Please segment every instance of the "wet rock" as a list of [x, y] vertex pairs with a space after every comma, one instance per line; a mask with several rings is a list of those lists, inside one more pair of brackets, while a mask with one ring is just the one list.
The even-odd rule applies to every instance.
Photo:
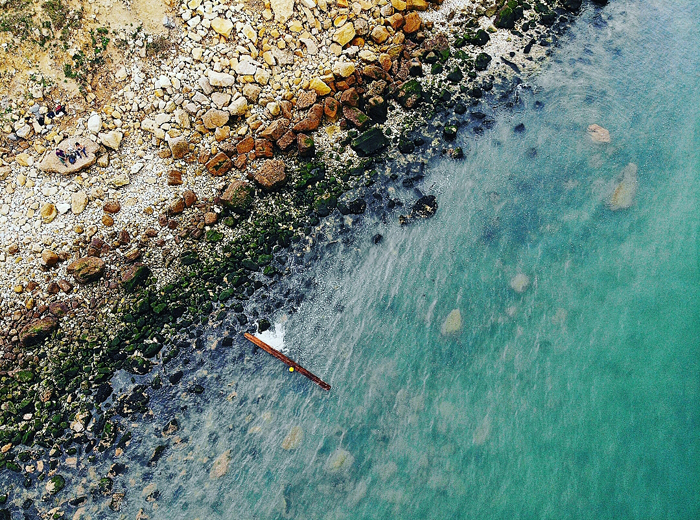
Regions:
[[368, 126], [370, 122], [370, 118], [359, 109], [355, 107], [347, 106], [343, 106], [343, 116], [354, 126], [361, 130], [362, 130]]
[[461, 313], [459, 309], [453, 309], [448, 315], [443, 323], [441, 327], [441, 336], [456, 336], [461, 332], [462, 328], [462, 320]]
[[304, 434], [303, 429], [299, 426], [294, 426], [283, 440], [282, 443], [282, 448], [285, 450], [292, 450], [298, 448], [302, 443], [304, 438]]
[[228, 472], [231, 455], [231, 451], [227, 450], [220, 455], [215, 459], [209, 474], [209, 479], [217, 479], [222, 477]]
[[624, 169], [622, 173], [622, 180], [616, 186], [608, 202], [608, 206], [611, 210], [615, 211], [629, 208], [633, 205], [638, 185], [637, 176], [637, 166], [633, 163], [629, 163]]
[[352, 141], [351, 146], [360, 156], [370, 156], [378, 153], [388, 146], [389, 142], [380, 128], [375, 127], [366, 131]]
[[165, 436], [171, 435], [178, 431], [180, 427], [179, 422], [176, 418], [173, 418], [163, 427], [162, 431], [163, 435], [167, 435]]
[[105, 270], [105, 262], [98, 257], [88, 256], [76, 260], [67, 266], [67, 272], [72, 275], [79, 284], [87, 284], [101, 278]]
[[587, 128], [587, 132], [590, 137], [594, 142], [599, 143], [606, 144], [611, 142], [610, 135], [608, 130], [596, 124], [592, 124]]
[[491, 56], [485, 53], [479, 53], [475, 60], [475, 69], [478, 71], [485, 71], [488, 67], [489, 64], [492, 60]]
[[410, 223], [414, 220], [421, 218], [429, 218], [434, 215], [438, 208], [436, 197], [432, 195], [428, 195], [420, 198], [414, 205], [411, 212], [408, 216], [401, 215], [398, 220], [402, 226]]
[[233, 164], [226, 154], [224, 152], [220, 152], [216, 155], [206, 163], [206, 167], [212, 176], [222, 176], [232, 168]]
[[[62, 141], [54, 148], [50, 148], [44, 155], [42, 159], [36, 166], [41, 170], [48, 173], [57, 173], [65, 175], [71, 174], [82, 170], [94, 165], [97, 159], [95, 154], [99, 150], [99, 146], [94, 142], [88, 139], [69, 138]], [[74, 149], [77, 145], [84, 146], [87, 157], [76, 155], [75, 163], [71, 164], [67, 157], [61, 162], [60, 158], [56, 155], [56, 150], [63, 150], [67, 155], [69, 150]]]
[[24, 347], [28, 347], [33, 346], [39, 343], [53, 332], [58, 329], [59, 324], [57, 319], [53, 317], [47, 317], [32, 322], [27, 325], [20, 331], [19, 338]]
[[140, 263], [136, 263], [123, 271], [121, 275], [122, 282], [122, 286], [126, 292], [134, 292], [137, 287], [145, 283], [152, 272], [147, 266]]
[[578, 11], [580, 8], [582, 4], [582, 0], [562, 0], [562, 5], [568, 10], [573, 12], [574, 11]]
[[55, 495], [65, 487], [65, 479], [60, 475], [55, 475], [49, 479], [45, 486], [46, 492], [50, 495]]
[[258, 171], [254, 175], [254, 179], [265, 191], [271, 191], [285, 184], [287, 177], [285, 171], [285, 164], [282, 160], [275, 159], [271, 160], [266, 160]]
[[519, 294], [523, 293], [529, 288], [530, 284], [530, 278], [526, 275], [522, 273], [519, 273], [513, 277], [510, 282], [510, 286], [512, 290]]
[[229, 185], [221, 196], [220, 201], [224, 206], [238, 214], [245, 214], [251, 206], [253, 201], [253, 187], [248, 182], [241, 180], [235, 180], [229, 184]]
[[358, 215], [364, 213], [366, 209], [366, 202], [361, 198], [357, 198], [346, 203], [342, 202], [338, 202], [338, 208], [341, 214], [345, 215], [349, 214], [353, 214]]

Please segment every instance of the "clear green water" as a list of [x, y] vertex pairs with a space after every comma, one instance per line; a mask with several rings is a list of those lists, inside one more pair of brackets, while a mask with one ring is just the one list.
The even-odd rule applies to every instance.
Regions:
[[[133, 463], [118, 487], [130, 488], [121, 512], [131, 519], [141, 507], [151, 518], [494, 519], [691, 519], [700, 518], [700, 269], [698, 251], [700, 148], [699, 11], [692, 0], [617, 1], [599, 15], [589, 9], [555, 53], [545, 72], [530, 81], [536, 92], [522, 91], [522, 105], [498, 115], [496, 127], [479, 139], [463, 135], [467, 159], [431, 163], [428, 180], [441, 205], [435, 218], [404, 229], [394, 223], [367, 225], [354, 245], [328, 254], [312, 275], [316, 282], [300, 310], [285, 321], [285, 344], [290, 354], [333, 385], [328, 395], [264, 355], [249, 356], [244, 364], [221, 356], [219, 366], [201, 368], [195, 375], [207, 390], [204, 398], [189, 398], [189, 410], [180, 413], [182, 444], [173, 443], [155, 469]], [[632, 208], [613, 212], [604, 203], [618, 175], [630, 161], [638, 165], [638, 188]], [[453, 308], [461, 311], [463, 326], [459, 337], [441, 337], [442, 322]], [[144, 455], [153, 448], [165, 418], [139, 429]], [[611, 144], [594, 145], [585, 132], [593, 122], [610, 130]], [[210, 479], [212, 461], [228, 449], [232, 456], [226, 475]], [[304, 430], [303, 440], [296, 449], [282, 449], [283, 440], [294, 425]], [[510, 281], [517, 273], [526, 273], [532, 284], [522, 295], [512, 291]], [[338, 462], [339, 448], [350, 454], [334, 471], [329, 460]], [[371, 245], [369, 237], [379, 231], [386, 237], [379, 246]], [[520, 121], [527, 125], [524, 135], [512, 132]], [[145, 500], [157, 488], [158, 501]]]

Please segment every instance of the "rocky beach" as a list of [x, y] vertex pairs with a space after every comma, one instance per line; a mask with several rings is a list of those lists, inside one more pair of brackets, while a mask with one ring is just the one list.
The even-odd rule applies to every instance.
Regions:
[[[269, 330], [280, 310], [293, 312], [302, 299], [283, 282], [360, 225], [366, 213], [409, 226], [438, 212], [441, 197], [422, 184], [425, 165], [436, 156], [459, 162], [469, 151], [454, 143], [458, 134], [480, 136], [492, 126], [494, 106], [513, 107], [582, 9], [599, 9], [608, 2], [572, 0], [447, 0], [441, 4], [417, 0], [285, 0], [232, 2], [48, 1], [0, 0], [0, 57], [0, 130], [0, 470], [12, 489], [0, 490], [0, 519], [22, 509], [44, 518], [73, 518], [91, 495], [117, 513], [124, 495], [113, 491], [133, 429], [149, 414], [149, 396], [164, 385], [177, 385], [186, 373], [172, 367], [175, 360], [203, 348], [202, 329], [209, 324], [228, 323], [218, 346], [229, 347], [235, 336]], [[637, 193], [637, 165], [629, 161], [612, 187], [606, 206], [613, 211], [630, 209]], [[112, 457], [116, 460], [108, 474], [93, 474], [71, 483], [71, 467]], [[609, 131], [591, 121], [586, 138], [599, 147], [610, 143]], [[462, 328], [459, 310], [442, 325], [446, 337]], [[510, 281], [513, 292], [525, 293], [531, 280], [520, 273]], [[159, 416], [164, 436], [177, 432], [177, 420]], [[155, 467], [165, 448], [155, 449], [146, 462]], [[192, 384], [180, 391], [197, 396], [204, 388]], [[213, 473], [228, 465], [226, 457], [214, 462]], [[132, 383], [115, 390], [114, 375]], [[60, 493], [79, 485], [80, 493]]]

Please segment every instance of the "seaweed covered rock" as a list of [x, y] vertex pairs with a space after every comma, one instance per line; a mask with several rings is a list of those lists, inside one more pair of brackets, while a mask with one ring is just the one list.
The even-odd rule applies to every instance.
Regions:
[[420, 198], [413, 206], [411, 212], [408, 216], [401, 215], [399, 218], [400, 225], [405, 225], [409, 224], [413, 221], [419, 219], [432, 217], [436, 212], [438, 208], [436, 197], [433, 195], [428, 195]]
[[475, 67], [477, 71], [485, 71], [488, 67], [488, 66], [492, 59], [490, 55], [485, 53], [479, 53], [475, 60]]
[[413, 79], [403, 83], [398, 89], [396, 96], [397, 101], [405, 108], [413, 108], [420, 102], [423, 93], [421, 84], [417, 80]]
[[352, 141], [351, 146], [359, 155], [368, 156], [376, 154], [388, 146], [389, 142], [388, 140], [380, 128], [374, 127], [361, 134], [357, 138]]
[[126, 292], [132, 292], [139, 286], [143, 284], [147, 280], [151, 273], [149, 267], [141, 263], [137, 263], [125, 269], [122, 273], [122, 286]]
[[95, 281], [102, 277], [105, 269], [105, 262], [98, 257], [87, 256], [74, 261], [67, 268], [67, 272], [72, 275], [79, 284], [86, 284]]
[[19, 335], [22, 345], [26, 347], [32, 346], [37, 344], [47, 337], [58, 328], [58, 320], [53, 317], [48, 317], [42, 319], [36, 320], [28, 324], [21, 330]]
[[235, 180], [229, 184], [229, 185], [221, 196], [220, 201], [225, 207], [238, 214], [244, 214], [251, 207], [253, 200], [253, 188], [251, 184], [245, 181], [239, 180]]
[[562, 5], [568, 10], [573, 12], [579, 10], [582, 4], [582, 0], [562, 0]]

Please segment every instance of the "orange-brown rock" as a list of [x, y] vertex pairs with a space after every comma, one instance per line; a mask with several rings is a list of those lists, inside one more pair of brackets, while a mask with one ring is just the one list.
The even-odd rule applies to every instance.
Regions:
[[273, 146], [272, 142], [266, 139], [256, 139], [255, 142], [255, 154], [256, 158], [272, 158], [274, 155]]
[[296, 139], [294, 132], [290, 130], [283, 135], [276, 143], [279, 148], [284, 151], [288, 150], [294, 143]]
[[198, 199], [196, 193], [191, 190], [185, 190], [183, 194], [183, 199], [186, 207], [191, 207]]
[[221, 176], [230, 170], [233, 165], [231, 161], [228, 157], [224, 152], [220, 152], [206, 163], [206, 167], [209, 172], [214, 176]]
[[167, 184], [171, 186], [177, 185], [181, 185], [183, 183], [182, 178], [182, 172], [178, 170], [170, 170], [167, 175]]
[[253, 176], [255, 181], [266, 191], [271, 191], [281, 186], [286, 182], [287, 178], [285, 171], [285, 163], [281, 160], [275, 159], [265, 161], [260, 169]]
[[337, 116], [339, 105], [338, 101], [334, 98], [330, 97], [326, 97], [324, 104], [324, 112], [325, 116], [329, 119], [334, 120]]
[[409, 12], [404, 18], [403, 32], [407, 34], [412, 34], [418, 31], [421, 27], [421, 22], [420, 15], [415, 12]]
[[306, 116], [303, 120], [294, 125], [293, 130], [298, 133], [301, 132], [309, 132], [315, 130], [320, 126], [324, 111], [322, 104], [316, 104], [311, 107]]
[[304, 110], [310, 107], [315, 103], [317, 98], [317, 93], [312, 90], [310, 91], [304, 91], [298, 96], [296, 106], [297, 110]]
[[236, 149], [239, 154], [245, 154], [249, 152], [254, 148], [255, 142], [254, 137], [248, 136], [243, 139], [236, 145]]
[[290, 120], [285, 118], [279, 118], [271, 123], [266, 129], [262, 131], [260, 135], [264, 138], [273, 141], [277, 141], [289, 128]]

